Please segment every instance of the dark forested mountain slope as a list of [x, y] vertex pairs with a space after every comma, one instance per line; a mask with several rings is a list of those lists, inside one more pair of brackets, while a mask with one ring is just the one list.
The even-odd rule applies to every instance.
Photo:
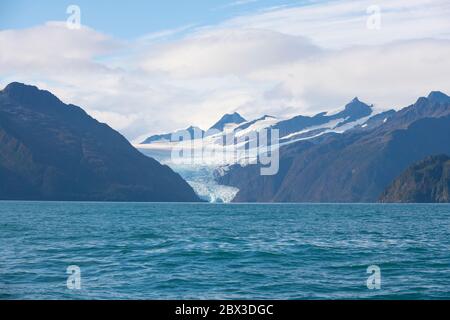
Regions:
[[198, 201], [198, 197], [186, 182], [169, 168], [160, 164], [155, 160], [145, 156], [131, 146], [127, 140], [108, 126], [93, 119], [80, 108], [73, 105], [66, 105], [48, 91], [43, 91], [33, 86], [29, 86], [18, 83], [11, 83], [0, 94], [0, 199], [39, 200], [132, 201]]
[[431, 156], [423, 160], [412, 165], [391, 184], [382, 195], [380, 199], [381, 202], [392, 203], [450, 203], [450, 157], [446, 155], [440, 155], [438, 156]]

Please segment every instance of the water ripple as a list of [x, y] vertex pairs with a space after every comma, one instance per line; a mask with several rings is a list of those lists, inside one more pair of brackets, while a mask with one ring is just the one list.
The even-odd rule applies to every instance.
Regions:
[[[336, 299], [439, 299], [450, 298], [450, 205], [218, 205], [202, 204], [70, 203], [0, 202], [0, 299], [321, 299], [325, 298]], [[82, 290], [73, 292], [66, 287], [66, 267], [77, 264], [82, 270]], [[366, 288], [367, 268], [371, 265], [378, 265], [382, 271], [382, 289], [373, 291]]]

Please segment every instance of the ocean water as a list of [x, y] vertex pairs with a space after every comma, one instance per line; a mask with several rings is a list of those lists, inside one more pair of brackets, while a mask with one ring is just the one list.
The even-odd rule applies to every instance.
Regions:
[[[0, 298], [5, 299], [323, 299], [450, 299], [450, 205], [354, 205], [314, 204], [253, 205], [102, 203], [78, 203], [0, 202]], [[380, 266], [381, 274], [381, 287], [378, 291], [367, 288], [367, 268], [372, 265]], [[70, 290], [67, 286], [67, 268], [70, 264], [80, 267], [81, 290]]]

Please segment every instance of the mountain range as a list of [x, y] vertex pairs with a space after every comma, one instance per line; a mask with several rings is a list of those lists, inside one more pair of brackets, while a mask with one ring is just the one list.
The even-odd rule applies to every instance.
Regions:
[[240, 124], [248, 122], [241, 115], [236, 112], [232, 114], [226, 114], [219, 120], [210, 128], [206, 132], [200, 128], [195, 126], [191, 126], [185, 129], [178, 130], [173, 132], [163, 134], [159, 134], [153, 135], [145, 139], [141, 144], [144, 145], [149, 145], [157, 143], [162, 143], [173, 142], [172, 139], [181, 136], [186, 133], [190, 134], [190, 139], [194, 140], [197, 139], [213, 135], [219, 132], [224, 132], [228, 128], [234, 128]]
[[239, 191], [233, 201], [238, 202], [376, 202], [384, 191], [408, 166], [431, 155], [442, 154], [450, 154], [450, 97], [440, 92], [433, 92], [427, 97], [419, 98], [416, 103], [397, 112], [391, 111], [368, 119], [366, 123], [352, 128], [339, 135], [329, 134], [319, 140], [315, 139], [303, 140], [280, 148], [280, 170], [276, 176], [259, 176], [259, 165], [242, 166], [235, 164], [226, 170], [221, 170], [216, 180], [221, 184], [237, 187]]
[[98, 122], [77, 106], [65, 104], [50, 92], [19, 83], [10, 83], [0, 94], [0, 200], [57, 200], [80, 201], [200, 201], [194, 191], [180, 176], [167, 166], [163, 166], [155, 160], [145, 156], [137, 150], [121, 135], [106, 125]]
[[[277, 129], [280, 134], [280, 144], [284, 146], [296, 144], [307, 140], [317, 142], [331, 135], [338, 135], [350, 130], [365, 131], [387, 121], [396, 111], [391, 110], [386, 112], [376, 112], [373, 107], [355, 98], [337, 112], [322, 112], [313, 116], [300, 116], [284, 119], [268, 115], [252, 120], [247, 120], [237, 113], [224, 115], [219, 121], [206, 131], [196, 127], [191, 127], [184, 131], [180, 130], [170, 133], [153, 135], [136, 146], [140, 151], [169, 165], [183, 176], [201, 197], [207, 201], [220, 202], [228, 202], [233, 199], [238, 191], [236, 187], [221, 179], [223, 173], [236, 167], [232, 166], [238, 163], [241, 165], [255, 162], [255, 152], [240, 152], [244, 148], [248, 150], [261, 135], [266, 135], [273, 129]], [[199, 147], [205, 150], [214, 150], [225, 157], [219, 157], [219, 163], [203, 163], [202, 160], [209, 159], [209, 155], [203, 154], [202, 159], [196, 158], [192, 165], [180, 165], [172, 161], [172, 149], [177, 147], [178, 136], [190, 135], [195, 139], [202, 139], [201, 143], [192, 144], [188, 143], [187, 147], [194, 147], [196, 155]], [[240, 151], [234, 154], [233, 148], [224, 145], [225, 140], [230, 143], [229, 136], [235, 138], [230, 142]]]
[[[374, 107], [355, 98], [337, 112], [324, 112], [311, 116], [300, 115], [292, 118], [281, 119], [268, 115], [252, 120], [247, 120], [237, 113], [225, 115], [207, 131], [191, 126], [187, 130], [151, 136], [137, 147], [145, 148], [147, 155], [153, 152], [170, 154], [172, 134], [187, 134], [202, 138], [206, 145], [221, 145], [223, 137], [232, 134], [238, 139], [268, 129], [278, 129], [280, 134], [280, 169], [276, 175], [262, 177], [259, 164], [234, 161], [225, 164], [183, 168], [172, 166], [179, 173], [136, 150], [126, 139], [107, 125], [98, 122], [77, 106], [65, 104], [50, 92], [19, 83], [10, 83], [0, 94], [0, 200], [136, 201], [200, 201], [199, 196], [216, 201], [257, 202], [448, 202], [448, 162], [445, 155], [450, 155], [450, 97], [441, 92], [436, 91], [418, 99], [414, 104], [400, 110], [375, 111]], [[206, 197], [201, 192], [214, 193], [212, 197]], [[170, 158], [165, 162], [171, 165]]]
[[[224, 116], [221, 121], [222, 132], [211, 136], [205, 135], [204, 144], [211, 145], [223, 143], [220, 136], [232, 133], [237, 137], [267, 129], [278, 129], [280, 134], [280, 170], [275, 176], [260, 176], [261, 166], [257, 164], [248, 164], [242, 165], [239, 161], [218, 167], [214, 173], [214, 178], [220, 185], [232, 187], [238, 190], [233, 202], [376, 202], [392, 181], [410, 165], [431, 155], [440, 154], [450, 154], [450, 97], [441, 92], [433, 91], [426, 97], [421, 97], [413, 104], [398, 111], [392, 110], [375, 112], [374, 107], [355, 98], [339, 111], [333, 113], [323, 112], [313, 116], [298, 116], [287, 119], [279, 119], [267, 115], [249, 122], [236, 113], [234, 117]], [[159, 147], [157, 142], [146, 145], [147, 150]]]
[[374, 127], [383, 121], [387, 121], [395, 112], [393, 109], [385, 112], [374, 114], [373, 106], [366, 104], [355, 98], [340, 111], [331, 114], [323, 112], [313, 116], [305, 116], [301, 115], [286, 119], [279, 119], [275, 117], [267, 115], [254, 120], [248, 121], [238, 113], [228, 114], [224, 115], [220, 120], [209, 129], [205, 131], [197, 127], [192, 126], [186, 129], [164, 134], [157, 134], [149, 137], [141, 143], [141, 147], [145, 146], [147, 150], [152, 148], [159, 149], [163, 142], [165, 147], [170, 148], [166, 143], [171, 141], [171, 137], [178, 137], [182, 131], [187, 132], [194, 138], [194, 129], [196, 133], [196, 138], [203, 136], [205, 145], [222, 145], [223, 141], [222, 137], [231, 133], [237, 138], [245, 136], [251, 136], [252, 132], [260, 132], [265, 129], [278, 129], [281, 143], [288, 143], [315, 138], [331, 133], [342, 133], [348, 130], [357, 127], [361, 129]]

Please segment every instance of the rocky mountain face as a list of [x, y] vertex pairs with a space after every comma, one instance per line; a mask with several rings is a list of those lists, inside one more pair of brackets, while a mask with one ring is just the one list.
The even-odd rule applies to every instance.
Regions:
[[0, 94], [0, 199], [7, 200], [132, 201], [199, 201], [192, 188], [177, 174], [168, 167], [160, 164], [155, 160], [145, 156], [131, 146], [125, 138], [105, 124], [100, 123], [92, 118], [77, 106], [65, 104], [49, 92], [18, 83], [11, 83]]
[[[216, 123], [207, 131], [205, 131], [200, 128], [195, 126], [191, 126], [184, 130], [180, 130], [168, 133], [163, 134], [159, 134], [153, 135], [144, 140], [141, 144], [143, 145], [147, 145], [171, 142], [172, 138], [176, 142], [180, 140], [182, 136], [182, 140], [192, 140], [201, 139], [204, 137], [214, 134], [218, 132], [223, 132], [227, 126], [238, 126], [239, 124], [246, 123], [246, 121], [241, 115], [237, 113], [231, 114], [226, 114]], [[185, 135], [190, 135], [186, 138]]]
[[227, 125], [235, 125], [240, 124], [246, 122], [246, 121], [241, 115], [236, 112], [232, 114], [226, 114], [216, 123], [208, 130], [214, 130], [223, 131]]
[[313, 127], [320, 127], [335, 120], [334, 128], [338, 128], [362, 118], [370, 116], [372, 113], [372, 107], [362, 102], [357, 97], [345, 106], [344, 110], [332, 115], [328, 115], [326, 112], [318, 114], [314, 116], [297, 116], [293, 118], [279, 122], [273, 128], [279, 130], [281, 138], [282, 137]]
[[438, 156], [431, 156], [421, 161], [416, 163], [411, 166], [397, 178], [393, 182], [380, 197], [380, 202], [389, 203], [450, 203], [450, 157], [446, 155], [440, 155]]
[[259, 165], [244, 166], [234, 165], [217, 178], [219, 183], [235, 187], [240, 190], [234, 200], [236, 202], [376, 202], [380, 195], [393, 180], [411, 164], [433, 154], [450, 154], [450, 98], [443, 93], [433, 92], [426, 98], [421, 98], [414, 104], [398, 112], [390, 113], [388, 117], [374, 121], [371, 126], [357, 127], [340, 135], [329, 135], [320, 140], [300, 141], [280, 148], [280, 172], [274, 176], [261, 176]]
[[149, 144], [161, 142], [171, 142], [173, 138], [184, 135], [185, 134], [189, 134], [190, 138], [193, 139], [202, 138], [204, 134], [204, 131], [198, 127], [190, 126], [190, 127], [184, 130], [182, 130], [176, 131], [172, 133], [160, 134], [151, 136], [144, 140], [141, 144]]

